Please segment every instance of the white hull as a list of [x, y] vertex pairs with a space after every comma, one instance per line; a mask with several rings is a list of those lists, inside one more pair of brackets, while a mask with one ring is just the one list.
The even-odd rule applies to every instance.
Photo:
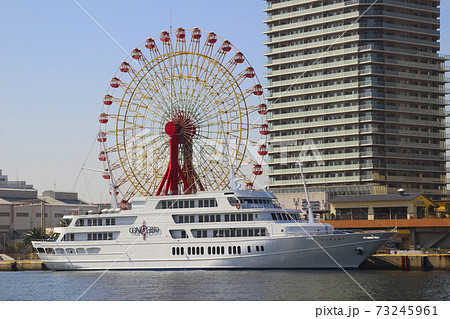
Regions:
[[[362, 239], [369, 235], [365, 233], [314, 236], [315, 240], [305, 237], [298, 237], [258, 240], [230, 240], [224, 248], [225, 255], [207, 255], [207, 248], [204, 255], [189, 255], [172, 256], [170, 252], [175, 243], [160, 243], [137, 242], [133, 244], [112, 245], [104, 247], [101, 254], [91, 255], [87, 254], [57, 255], [40, 254], [41, 259], [50, 268], [56, 270], [101, 270], [152, 269], [156, 270], [165, 269], [226, 269], [235, 268], [239, 269], [310, 268], [357, 268], [364, 260], [378, 249], [394, 233], [373, 233], [378, 239]], [[223, 246], [223, 243], [205, 241], [201, 243], [197, 242], [192, 247], [200, 245], [204, 247]], [[228, 254], [228, 247], [238, 246], [242, 246], [240, 254]], [[151, 252], [156, 250], [169, 252], [157, 257]], [[255, 252], [255, 246], [264, 246], [264, 251]], [[354, 250], [360, 246], [365, 252], [361, 255]], [[247, 250], [248, 245], [252, 248], [250, 254]], [[183, 246], [189, 246], [188, 242]]]

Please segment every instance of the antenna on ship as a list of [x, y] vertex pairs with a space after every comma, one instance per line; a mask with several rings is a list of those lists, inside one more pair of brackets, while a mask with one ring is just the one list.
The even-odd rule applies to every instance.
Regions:
[[304, 177], [303, 170], [303, 163], [301, 159], [298, 160], [299, 163], [301, 175], [302, 180], [304, 188], [307, 201], [308, 215], [308, 223], [315, 223], [314, 214], [313, 214], [310, 202], [309, 194], [308, 191]]
[[229, 152], [229, 148], [226, 134], [224, 128], [222, 118], [220, 111], [219, 110], [220, 117], [220, 121], [222, 132], [224, 136], [225, 146], [226, 150], [226, 154], [229, 162], [230, 178], [230, 190], [238, 190], [239, 188], [238, 184], [236, 183], [241, 179], [236, 179], [235, 174], [234, 168], [233, 166]]

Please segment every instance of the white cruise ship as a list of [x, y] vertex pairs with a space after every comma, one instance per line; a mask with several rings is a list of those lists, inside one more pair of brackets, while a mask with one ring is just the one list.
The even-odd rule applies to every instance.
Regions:
[[68, 226], [56, 228], [57, 238], [53, 241], [34, 241], [33, 245], [42, 261], [50, 268], [56, 270], [147, 269], [253, 269], [276, 268], [356, 268], [394, 234], [393, 232], [367, 232], [355, 233], [335, 231], [331, 224], [300, 220], [299, 211], [282, 209], [273, 194], [265, 191], [241, 190], [201, 192], [192, 195], [151, 197], [132, 201], [132, 210], [120, 210], [84, 213], [80, 212], [65, 216]]

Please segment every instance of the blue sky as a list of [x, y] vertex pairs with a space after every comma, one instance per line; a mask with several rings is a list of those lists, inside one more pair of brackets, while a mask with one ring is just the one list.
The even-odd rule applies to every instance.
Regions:
[[[85, 199], [106, 200], [108, 187], [96, 173], [89, 175], [85, 173], [77, 177], [93, 143], [99, 127], [97, 119], [102, 107], [102, 99], [107, 90], [111, 78], [126, 55], [119, 46], [104, 33], [73, 0], [14, 1], [0, 0], [0, 168], [12, 180], [25, 180], [41, 192], [50, 189], [70, 191], [77, 179], [75, 190]], [[128, 52], [138, 46], [148, 37], [158, 35], [163, 29], [169, 29], [171, 15], [173, 27], [198, 28], [205, 31], [213, 31], [218, 35], [231, 41], [233, 45], [245, 54], [262, 81], [263, 22], [264, 15], [261, 11], [266, 2], [260, 0], [193, 0], [137, 1], [101, 0], [95, 1], [77, 0]], [[450, 54], [450, 40], [449, 1], [442, 1], [441, 52]], [[95, 151], [91, 156], [95, 160], [97, 155]]]

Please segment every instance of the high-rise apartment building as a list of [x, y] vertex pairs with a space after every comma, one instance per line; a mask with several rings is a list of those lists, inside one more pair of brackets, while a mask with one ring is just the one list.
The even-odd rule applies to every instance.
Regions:
[[442, 197], [446, 191], [445, 138], [445, 77], [447, 56], [440, 54], [440, 9], [438, 0], [267, 0], [265, 23], [266, 85], [270, 127], [268, 187], [275, 192], [302, 192], [302, 182], [297, 161], [302, 150], [305, 179], [311, 191], [325, 192], [331, 196], [349, 194], [379, 194], [395, 192], [401, 188], [412, 193], [425, 193], [436, 199]]

